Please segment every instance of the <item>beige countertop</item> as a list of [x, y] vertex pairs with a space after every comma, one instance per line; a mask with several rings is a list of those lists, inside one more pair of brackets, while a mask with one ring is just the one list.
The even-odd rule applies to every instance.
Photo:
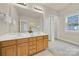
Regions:
[[26, 38], [39, 36], [46, 35], [48, 35], [42, 32], [35, 32], [33, 33], [29, 34], [31, 33], [14, 33], [10, 34], [0, 35], [0, 41], [13, 40], [13, 39], [16, 40], [14, 39]]

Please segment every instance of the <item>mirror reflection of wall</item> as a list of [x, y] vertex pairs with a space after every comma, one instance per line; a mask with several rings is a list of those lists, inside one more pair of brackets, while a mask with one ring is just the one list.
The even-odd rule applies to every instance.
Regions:
[[15, 29], [14, 27], [16, 26], [16, 19], [13, 19], [7, 15], [6, 16], [5, 14], [4, 19], [1, 19], [0, 17], [0, 34], [5, 34], [10, 33], [14, 33]]
[[17, 33], [18, 31], [18, 17], [16, 9], [14, 6], [8, 3], [1, 3], [0, 6], [0, 35], [12, 33]]
[[[0, 4], [0, 11], [1, 13], [0, 13], [0, 35], [2, 35], [2, 34], [19, 33], [19, 32], [27, 32], [29, 29], [28, 28], [29, 28], [29, 24], [32, 22], [34, 25], [32, 28], [33, 31], [38, 32], [38, 31], [42, 31], [43, 26], [42, 25], [43, 25], [43, 22], [42, 22], [42, 14], [39, 13], [38, 12], [35, 12], [30, 10], [24, 9], [23, 8], [16, 7], [8, 3], [2, 3], [2, 4]], [[24, 21], [19, 22], [21, 18], [21, 20], [24, 20]], [[20, 25], [19, 23], [21, 23]], [[4, 15], [4, 14], [6, 14]], [[3, 17], [4, 16], [4, 17]], [[21, 17], [22, 17], [22, 18]]]
[[22, 16], [24, 17], [20, 18], [21, 19], [20, 24], [20, 32], [28, 32], [29, 31], [29, 27], [32, 26], [32, 31], [35, 32], [42, 31], [42, 19], [38, 18], [40, 19], [38, 19], [27, 17]]
[[20, 32], [22, 32], [23, 33], [28, 31], [28, 24], [26, 20], [22, 21], [24, 20], [21, 20], [20, 25]]

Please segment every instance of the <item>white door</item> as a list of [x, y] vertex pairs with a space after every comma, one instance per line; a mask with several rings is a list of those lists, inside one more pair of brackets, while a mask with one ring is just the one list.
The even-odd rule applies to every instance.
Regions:
[[54, 17], [52, 16], [46, 16], [44, 20], [44, 32], [48, 34], [49, 38], [49, 40], [53, 41], [54, 39], [54, 32], [55, 34], [54, 29]]
[[55, 29], [54, 31], [55, 27], [54, 18], [54, 16], [50, 16], [50, 33], [51, 41], [54, 41], [55, 33]]
[[21, 22], [21, 32], [27, 32], [28, 30], [27, 22]]

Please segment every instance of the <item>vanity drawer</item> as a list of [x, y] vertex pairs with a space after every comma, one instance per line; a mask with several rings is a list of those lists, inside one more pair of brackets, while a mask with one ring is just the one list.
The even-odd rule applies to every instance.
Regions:
[[36, 47], [36, 45], [33, 45], [29, 46], [29, 49], [35, 49]]
[[46, 35], [45, 34], [44, 39], [48, 39], [48, 35]]
[[17, 43], [27, 43], [28, 42], [28, 38], [24, 38], [23, 39], [19, 39], [18, 38]]
[[37, 40], [42, 40], [43, 38], [43, 36], [39, 36], [38, 38], [37, 36]]
[[16, 44], [16, 40], [7, 40], [9, 41], [4, 41], [0, 42], [0, 43], [2, 47], [6, 46], [15, 45]]
[[31, 41], [30, 40], [29, 45], [36, 45], [36, 41]]
[[29, 37], [29, 42], [32, 41], [36, 41], [36, 38], [34, 37], [30, 38]]

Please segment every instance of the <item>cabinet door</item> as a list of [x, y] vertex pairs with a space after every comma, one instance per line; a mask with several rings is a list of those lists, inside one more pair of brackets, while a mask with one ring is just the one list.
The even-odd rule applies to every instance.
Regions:
[[44, 39], [44, 48], [48, 48], [48, 40]]
[[36, 49], [30, 49], [29, 54], [30, 55], [32, 55], [36, 53]]
[[2, 52], [2, 56], [16, 56], [16, 46], [14, 45], [15, 46], [10, 46], [1, 48]]
[[29, 55], [32, 55], [36, 53], [36, 38], [34, 37], [32, 38], [30, 38], [29, 41]]
[[17, 47], [17, 55], [20, 56], [27, 56], [28, 54], [28, 43], [21, 43], [23, 44], [18, 44]]
[[37, 40], [37, 52], [38, 52], [44, 49], [44, 42], [43, 37], [38, 37]]
[[43, 50], [43, 39], [42, 41], [40, 40], [38, 41], [37, 42], [37, 52]]
[[48, 48], [48, 36], [44, 36], [44, 48]]

